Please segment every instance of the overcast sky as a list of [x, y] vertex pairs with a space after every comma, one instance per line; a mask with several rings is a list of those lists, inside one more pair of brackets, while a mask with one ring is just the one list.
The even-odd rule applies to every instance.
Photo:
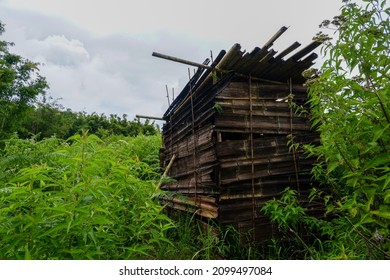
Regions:
[[261, 46], [283, 25], [291, 28], [278, 40], [274, 47], [275, 51], [281, 51], [297, 40], [305, 47], [316, 33], [320, 31], [318, 25], [325, 19], [330, 19], [339, 13], [342, 0], [242, 0], [238, 1], [220, 0], [143, 0], [139, 1], [127, 0], [0, 0], [0, 19], [6, 26], [6, 32], [0, 39], [14, 42], [16, 44], [11, 51], [31, 60], [42, 63], [41, 74], [46, 77], [50, 85], [49, 95], [55, 98], [61, 98], [59, 103], [72, 110], [110, 114], [127, 114], [131, 119], [137, 114], [162, 116], [167, 108], [165, 84], [177, 94], [188, 81], [188, 66], [152, 57], [153, 51], [175, 56], [200, 63], [210, 56], [210, 49], [216, 57], [221, 49], [228, 50], [235, 43], [240, 43], [244, 50], [250, 51], [257, 46]]

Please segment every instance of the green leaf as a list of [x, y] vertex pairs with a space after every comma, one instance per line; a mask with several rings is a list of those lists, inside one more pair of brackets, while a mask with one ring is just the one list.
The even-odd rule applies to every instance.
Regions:
[[389, 205], [382, 204], [378, 206], [379, 210], [371, 211], [371, 213], [378, 216], [383, 218], [390, 219], [390, 205]]
[[390, 211], [382, 211], [374, 210], [376, 211], [371, 211], [370, 213], [382, 218], [389, 219], [390, 221]]
[[91, 240], [92, 240], [95, 245], [96, 245], [97, 241], [96, 242], [96, 238], [94, 234], [93, 230], [92, 230], [88, 232], [88, 236], [89, 235]]
[[375, 129], [373, 132], [373, 134], [374, 136], [372, 141], [375, 142], [382, 137], [383, 133], [384, 133], [390, 129], [390, 124], [388, 124], [383, 127], [384, 128], [379, 129]]
[[371, 160], [364, 166], [364, 170], [367, 170], [376, 167], [385, 165], [389, 163], [390, 163], [390, 153], [383, 153], [385, 154], [380, 154], [376, 156]]
[[340, 165], [340, 162], [336, 161], [334, 161], [327, 164], [327, 174], [329, 174], [334, 170]]
[[389, 189], [385, 191], [384, 196], [384, 202], [390, 204], [390, 189]]
[[363, 224], [367, 224], [376, 222], [376, 220], [372, 218], [372, 213], [368, 213], [364, 215], [363, 215], [360, 220], [355, 226], [355, 228], [356, 228]]
[[25, 248], [25, 255], [24, 259], [27, 260], [31, 260], [31, 254], [28, 248], [28, 245], [26, 245]]

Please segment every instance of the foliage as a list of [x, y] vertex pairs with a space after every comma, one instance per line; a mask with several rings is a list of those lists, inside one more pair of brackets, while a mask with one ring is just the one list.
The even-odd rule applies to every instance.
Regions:
[[[287, 187], [280, 199], [274, 199], [269, 201], [262, 207], [262, 211], [269, 217], [271, 221], [277, 224], [283, 238], [275, 239], [269, 247], [265, 257], [275, 259], [378, 259], [389, 258], [388, 254], [385, 250], [385, 244], [379, 240], [373, 239], [369, 239], [364, 235], [369, 233], [369, 229], [364, 225], [353, 225], [351, 219], [347, 215], [334, 217], [331, 219], [319, 219], [308, 214], [308, 210], [300, 205], [297, 192]], [[312, 202], [322, 196], [322, 192], [314, 189], [310, 196]]]
[[[0, 164], [0, 237], [0, 256], [5, 259], [118, 259], [155, 258], [161, 246], [171, 243], [164, 235], [174, 225], [162, 212], [162, 208], [151, 198], [155, 192], [155, 184], [160, 176], [155, 162], [149, 160], [151, 156], [157, 157], [156, 143], [161, 138], [157, 136], [150, 137], [142, 136], [138, 138], [123, 138], [105, 142], [97, 137], [86, 133], [70, 137], [67, 141], [51, 138], [40, 141], [13, 138], [6, 141], [6, 146]], [[136, 151], [130, 147], [144, 142], [143, 150]]]
[[176, 211], [170, 215], [174, 220], [175, 227], [169, 230], [167, 236], [173, 242], [164, 248], [160, 258], [163, 259], [205, 260], [224, 259], [233, 259], [237, 260], [248, 259], [262, 259], [264, 257], [257, 248], [246, 246], [242, 246], [241, 241], [241, 237], [237, 231], [233, 226], [219, 227], [215, 222], [211, 220], [207, 223], [199, 221], [193, 216]]
[[145, 135], [157, 135], [159, 132], [159, 127], [153, 123], [149, 123], [148, 119], [145, 123], [141, 123], [139, 119], [129, 120], [125, 114], [121, 117], [115, 114], [111, 114], [108, 118], [104, 113], [99, 115], [95, 113], [89, 114], [85, 112], [74, 112], [69, 109], [65, 109], [55, 100], [51, 100], [49, 96], [49, 101], [39, 102], [34, 106], [29, 107], [22, 122], [16, 131], [20, 138], [29, 138], [33, 135], [36, 135], [38, 140], [54, 136], [59, 138], [66, 139], [71, 136], [86, 130], [99, 137], [104, 138], [110, 135], [135, 136], [142, 134]]
[[195, 222], [193, 217], [178, 213], [174, 222], [162, 212], [163, 208], [157, 204], [155, 185], [160, 179], [158, 154], [161, 143], [161, 136], [139, 136], [132, 138], [114, 135], [102, 139], [86, 133], [70, 137], [65, 141], [54, 137], [41, 140], [13, 138], [6, 140], [0, 164], [0, 255], [2, 259], [205, 259], [225, 258], [234, 259], [252, 259], [259, 256], [254, 248], [244, 248], [239, 245], [240, 241], [237, 232], [231, 227], [221, 230], [219, 235], [211, 231], [212, 226], [206, 231]]
[[[35, 63], [18, 55], [11, 53], [8, 48], [14, 44], [0, 40], [0, 139], [3, 139], [7, 137], [19, 126], [20, 122], [23, 118], [28, 106], [34, 102], [38, 96], [44, 94], [48, 86], [46, 79], [39, 75], [38, 63]], [[0, 35], [2, 35], [5, 30], [4, 25], [0, 20]]]
[[286, 191], [282, 199], [269, 202], [263, 210], [275, 221], [279, 224], [281, 231], [298, 232], [297, 223], [302, 222], [304, 227], [311, 227], [311, 233], [315, 235], [311, 241], [303, 241], [303, 233], [292, 237], [305, 249], [304, 258], [328, 258], [367, 259], [390, 258], [390, 78], [390, 9], [385, 0], [364, 0], [365, 4], [361, 6], [351, 1], [344, 1], [340, 16], [323, 22], [321, 26], [333, 29], [337, 38], [333, 43], [322, 33], [317, 37], [324, 41], [323, 51], [327, 58], [320, 71], [310, 72], [311, 78], [308, 83], [313, 124], [321, 135], [321, 145], [317, 147], [307, 146], [308, 154], [318, 158], [318, 163], [312, 171], [314, 178], [322, 183], [330, 191], [316, 193], [317, 198], [322, 197], [326, 207], [326, 221], [321, 221], [307, 215], [307, 211], [298, 204], [291, 190]]
[[390, 111], [390, 8], [386, 5], [386, 1], [372, 0], [367, 2], [365, 8], [346, 0], [339, 16], [331, 23], [325, 22], [325, 27], [332, 23], [338, 34], [338, 40], [333, 44], [329, 42], [324, 48], [325, 53], [329, 54], [329, 58], [322, 68], [320, 77], [311, 82], [310, 91], [314, 122], [318, 124], [318, 129], [321, 134], [322, 145], [311, 150], [320, 157], [322, 163], [315, 171], [316, 176], [329, 177], [328, 183], [333, 185], [334, 211], [346, 212], [355, 228], [364, 225], [367, 230], [360, 232], [369, 240], [374, 240], [377, 233], [381, 236], [381, 242], [385, 243], [386, 250], [390, 254]]

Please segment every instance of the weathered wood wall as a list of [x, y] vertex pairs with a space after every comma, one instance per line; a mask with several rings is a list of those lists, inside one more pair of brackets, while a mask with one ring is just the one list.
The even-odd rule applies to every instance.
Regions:
[[272, 226], [262, 214], [259, 209], [268, 200], [279, 195], [287, 186], [299, 190], [303, 204], [307, 198], [307, 193], [312, 187], [310, 172], [314, 159], [307, 158], [300, 149], [294, 151], [289, 146], [289, 142], [304, 144], [315, 144], [319, 142], [318, 134], [312, 129], [307, 115], [295, 112], [296, 107], [310, 111], [306, 104], [307, 98], [306, 90], [303, 86], [286, 84], [267, 84], [249, 81], [245, 82], [228, 79], [214, 86], [214, 90], [192, 100], [189, 111], [179, 116], [174, 126], [167, 124], [164, 133], [165, 158], [166, 162], [175, 154], [177, 158], [169, 175], [176, 180], [165, 185], [164, 190], [177, 193], [177, 195], [164, 197], [164, 202], [170, 207], [194, 213], [205, 218], [214, 218], [221, 224], [231, 224], [243, 231], [252, 233], [252, 239], [262, 240], [274, 232]]
[[[292, 187], [298, 191], [300, 201], [306, 206], [308, 201], [307, 195], [312, 186], [310, 171], [314, 161], [303, 154], [301, 148], [290, 149], [291, 144], [319, 144], [319, 137], [310, 125], [306, 88], [302, 86], [305, 81], [302, 71], [311, 67], [317, 55], [311, 52], [322, 43], [313, 42], [286, 59], [284, 58], [301, 45], [296, 42], [279, 54], [270, 47], [288, 28], [283, 27], [261, 48], [257, 47], [251, 52], [241, 51], [241, 46], [236, 44], [227, 52], [222, 50], [210, 66], [200, 67], [168, 109], [164, 115], [162, 162], [164, 168], [175, 154], [176, 159], [171, 168], [169, 175], [175, 181], [162, 185], [166, 193], [160, 200], [170, 208], [188, 212], [197, 216], [201, 219], [212, 219], [222, 225], [233, 225], [242, 232], [250, 233], [249, 240], [260, 242], [275, 233], [275, 227], [260, 213], [260, 208], [268, 200], [279, 196], [286, 187]], [[313, 212], [319, 211], [316, 207], [310, 206]], [[304, 113], [296, 112], [297, 107], [301, 109]]]

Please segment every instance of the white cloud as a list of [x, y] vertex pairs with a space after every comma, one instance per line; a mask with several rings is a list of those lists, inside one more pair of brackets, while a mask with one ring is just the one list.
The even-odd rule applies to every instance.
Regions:
[[90, 56], [87, 50], [85, 49], [83, 44], [79, 40], [66, 38], [64, 35], [50, 35], [42, 41], [37, 40], [33, 40], [31, 43], [36, 45], [34, 49], [42, 55], [44, 53], [45, 62], [50, 63], [62, 65], [71, 65], [73, 66], [84, 63], [89, 61]]
[[[143, 114], [161, 116], [167, 108], [165, 84], [175, 88], [176, 95], [188, 80], [187, 75], [187, 66], [165, 61], [151, 56], [153, 51], [167, 51], [178, 45], [182, 46], [180, 54], [191, 57], [198, 56], [200, 51], [195, 49], [190, 42], [186, 43], [181, 42], [181, 38], [168, 33], [154, 34], [152, 40], [145, 39], [141, 40], [133, 37], [121, 35], [114, 35], [102, 37], [85, 36], [83, 42], [77, 39], [70, 39], [62, 35], [49, 35], [42, 39], [27, 39], [28, 29], [20, 29], [17, 44], [23, 46], [22, 55], [42, 63], [41, 74], [46, 77], [50, 85], [49, 93], [52, 97], [61, 99], [60, 103], [65, 106], [77, 111], [104, 113], [127, 114], [132, 118], [137, 114]], [[160, 49], [161, 42], [166, 40], [170, 42]]]
[[228, 49], [237, 42], [250, 52], [255, 46], [261, 46], [283, 25], [291, 26], [290, 30], [279, 39], [275, 45], [276, 50], [281, 51], [296, 40], [306, 45], [318, 31], [318, 24], [324, 19], [336, 15], [340, 4], [340, 0], [300, 0], [292, 1], [284, 0], [264, 1], [256, 0], [228, 1], [216, 0], [210, 1], [168, 0], [164, 1], [148, 0], [137, 1], [129, 0], [94, 1], [90, 0], [0, 0], [0, 19], [7, 24], [5, 38], [16, 43], [15, 52], [33, 60], [43, 62], [41, 73], [46, 77], [51, 86], [50, 93], [54, 98], [62, 98], [60, 103], [74, 110], [84, 110], [88, 112], [126, 114], [131, 117], [137, 114], [162, 115], [167, 107], [165, 84], [170, 88], [175, 87], [176, 96], [188, 80], [187, 66], [152, 57], [151, 52], [155, 51], [202, 63], [212, 49], [215, 57], [221, 49]]

